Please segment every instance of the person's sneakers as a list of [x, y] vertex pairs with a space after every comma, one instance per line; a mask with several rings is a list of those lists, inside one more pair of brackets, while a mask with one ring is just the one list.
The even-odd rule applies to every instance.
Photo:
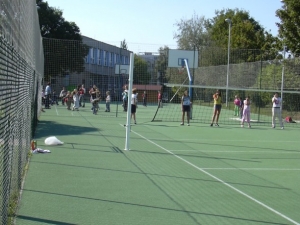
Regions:
[[210, 126], [213, 126], [213, 123], [211, 123]]
[[244, 126], [242, 123], [241, 127], [243, 128]]
[[251, 128], [251, 125], [248, 125], [248, 128]]
[[219, 124], [217, 123], [214, 125], [219, 127]]
[[191, 126], [190, 125], [188, 122], [187, 126]]
[[285, 127], [281, 127], [282, 131], [284, 128]]
[[184, 125], [184, 123], [182, 123], [179, 125]]
[[274, 128], [276, 127], [272, 125], [272, 128]]

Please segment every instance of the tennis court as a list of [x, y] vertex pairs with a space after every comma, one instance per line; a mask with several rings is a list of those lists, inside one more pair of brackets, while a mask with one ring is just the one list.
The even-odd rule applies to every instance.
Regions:
[[[26, 177], [16, 221], [17, 225], [52, 224], [106, 224], [143, 225], [223, 224], [233, 225], [250, 224], [300, 224], [300, 218], [300, 149], [299, 128], [288, 127], [284, 130], [257, 124], [250, 129], [242, 128], [238, 125], [224, 125], [220, 123], [220, 127], [209, 127], [210, 121], [206, 123], [191, 122], [191, 126], [180, 126], [178, 122], [150, 122], [157, 107], [153, 106], [145, 107], [139, 106], [137, 110], [137, 125], [131, 126], [130, 141], [130, 151], [124, 151], [126, 113], [120, 111], [117, 118], [114, 113], [105, 113], [102, 105], [98, 115], [93, 115], [88, 104], [86, 108], [80, 108], [80, 111], [68, 111], [62, 106], [54, 106], [42, 114], [36, 133], [38, 147], [51, 150], [51, 154], [33, 154]], [[55, 136], [65, 144], [60, 146], [44, 146], [44, 139], [50, 136]]]

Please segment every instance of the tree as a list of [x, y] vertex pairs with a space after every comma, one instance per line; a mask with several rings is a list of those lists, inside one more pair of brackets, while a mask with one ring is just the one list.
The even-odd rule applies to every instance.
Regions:
[[149, 74], [147, 70], [148, 70], [148, 66], [146, 61], [140, 57], [136, 55], [134, 55], [134, 64], [133, 79], [133, 83], [136, 84], [147, 84], [149, 83], [151, 79], [151, 75]]
[[210, 45], [210, 40], [209, 35], [207, 30], [208, 20], [206, 20], [204, 16], [199, 17], [195, 13], [192, 18], [187, 20], [183, 19], [182, 19], [178, 22], [174, 23], [176, 24], [178, 33], [174, 33], [174, 39], [177, 39], [178, 48], [180, 49], [189, 50], [194, 50], [195, 47], [197, 50], [202, 46], [206, 46]]
[[[79, 73], [84, 71], [84, 59], [88, 52], [89, 47], [82, 43], [82, 39], [79, 27], [73, 22], [69, 22], [64, 19], [62, 11], [58, 9], [49, 6], [48, 3], [41, 0], [36, 0], [38, 14], [39, 16], [39, 20], [41, 35], [44, 39], [43, 38], [44, 55], [45, 59], [44, 72], [45, 80], [49, 80], [49, 76], [56, 76], [63, 75], [75, 72]], [[70, 55], [71, 51], [74, 54]], [[54, 39], [60, 39], [58, 40], [52, 40]]]
[[210, 31], [212, 39], [216, 42], [218, 46], [222, 47], [227, 48], [229, 33], [229, 24], [225, 20], [230, 18], [231, 22], [231, 48], [250, 49], [261, 49], [265, 39], [264, 34], [264, 28], [256, 21], [251, 17], [247, 11], [236, 9], [223, 9], [215, 12], [216, 16], [211, 19], [209, 23]]
[[[160, 47], [158, 51], [159, 53], [159, 55], [156, 61], [155, 62], [155, 72], [156, 70], [159, 75], [159, 79], [158, 77], [160, 83], [165, 83], [167, 82], [166, 78], [166, 74], [168, 66], [168, 62], [167, 64], [168, 59], [168, 55], [169, 47], [167, 46], [163, 46], [165, 47]], [[157, 80], [154, 81], [157, 82]]]
[[128, 48], [125, 38], [122, 42], [121, 40], [121, 44], [120, 48], [127, 50]]
[[216, 45], [225, 49], [229, 48], [228, 47], [229, 29], [229, 23], [224, 20], [231, 19], [231, 25], [230, 27], [231, 31], [230, 36], [231, 58], [231, 63], [250, 62], [261, 60], [274, 59], [276, 56], [278, 51], [275, 44], [277, 39], [267, 32], [265, 30], [256, 20], [249, 15], [249, 12], [243, 10], [237, 9], [224, 9], [216, 12], [216, 16], [212, 18], [209, 22], [209, 29], [211, 37], [215, 44]]
[[[298, 0], [284, 0], [282, 8], [276, 11], [276, 15], [281, 21], [280, 23], [276, 23], [279, 29], [279, 36], [282, 40], [282, 44], [288, 46], [291, 52], [298, 56], [300, 55], [300, 1]], [[283, 45], [282, 48], [280, 49], [283, 49]]]

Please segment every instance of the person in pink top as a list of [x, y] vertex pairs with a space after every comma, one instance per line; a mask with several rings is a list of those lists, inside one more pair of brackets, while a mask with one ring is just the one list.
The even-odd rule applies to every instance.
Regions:
[[243, 114], [242, 118], [241, 127], [244, 127], [244, 123], [246, 119], [247, 121], [249, 129], [250, 127], [251, 129], [250, 118], [250, 106], [251, 102], [250, 101], [250, 97], [248, 96], [244, 101], [244, 105]]

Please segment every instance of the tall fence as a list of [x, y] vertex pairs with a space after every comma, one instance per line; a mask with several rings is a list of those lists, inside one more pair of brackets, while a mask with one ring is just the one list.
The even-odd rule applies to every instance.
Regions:
[[41, 84], [43, 76], [43, 64], [44, 60], [42, 43], [35, 0], [29, 0], [25, 1], [21, 0], [0, 0], [0, 224], [6, 225], [11, 224], [16, 208], [18, 201], [26, 164], [28, 160], [28, 154], [30, 151], [30, 141], [33, 136], [41, 107], [40, 101], [41, 95]]
[[[280, 52], [243, 49], [231, 49], [229, 53], [229, 66], [227, 49], [204, 47], [198, 49], [198, 68], [190, 69], [193, 80], [193, 93], [191, 93], [193, 100], [202, 106], [208, 106], [213, 104], [212, 95], [217, 88], [223, 92], [223, 102], [228, 110], [233, 110], [234, 106], [233, 102], [236, 94], [243, 98], [249, 95], [253, 104], [252, 108], [258, 116], [266, 114], [270, 115], [271, 99], [276, 91], [283, 97], [283, 116], [292, 116], [296, 121], [300, 121], [300, 62], [299, 58], [294, 58], [287, 54], [283, 58]], [[162, 91], [164, 103], [171, 103], [180, 104], [180, 98], [183, 94], [183, 90], [189, 87], [187, 71], [176, 68], [168, 67], [168, 46], [154, 47], [149, 52], [149, 45], [144, 52], [143, 46], [139, 45], [134, 49], [126, 51], [127, 56], [131, 51], [135, 53], [133, 81], [134, 87], [138, 88], [138, 101], [143, 102], [142, 95], [146, 91], [148, 95], [148, 104], [157, 104], [158, 89]], [[105, 99], [105, 92], [110, 91], [114, 103], [120, 103], [122, 90], [127, 83], [128, 74], [115, 73], [114, 65], [120, 63], [110, 56], [124, 50], [98, 41], [85, 38], [84, 43], [89, 50], [86, 54], [85, 61], [81, 73], [70, 73], [66, 75], [54, 75], [51, 79], [53, 87], [59, 92], [66, 84], [72, 91], [78, 84], [85, 83], [87, 90], [94, 84], [100, 88], [103, 103]], [[62, 40], [44, 40], [45, 48], [52, 49], [62, 44]], [[65, 67], [66, 61], [56, 57], [56, 64], [49, 64], [49, 72], [55, 68]], [[80, 43], [72, 42], [75, 48], [69, 51], [69, 61], [76, 57], [80, 52], [77, 47]], [[107, 57], [97, 53], [97, 49], [105, 49]], [[108, 64], [102, 63], [106, 59]], [[122, 111], [122, 107], [115, 108]], [[230, 124], [230, 121], [223, 121]], [[166, 118], [169, 113], [165, 113]]]

